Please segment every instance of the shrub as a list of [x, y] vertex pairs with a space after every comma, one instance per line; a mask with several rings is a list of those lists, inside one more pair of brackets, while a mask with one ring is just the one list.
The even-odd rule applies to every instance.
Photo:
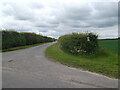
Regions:
[[[25, 33], [21, 32], [21, 33], [14, 31], [0, 31], [0, 34], [2, 34], [2, 46], [0, 46], [0, 49], [6, 49], [14, 47], [22, 46], [26, 45], [30, 45], [39, 43], [50, 42], [55, 41], [55, 39], [53, 38], [48, 37], [40, 35], [38, 35], [34, 33], [30, 33], [24, 32]], [[1, 37], [0, 39], [1, 41]]]
[[2, 32], [0, 32], [0, 51], [2, 48]]
[[79, 54], [77, 55], [82, 54], [86, 54], [84, 55], [89, 54], [94, 54], [98, 49], [98, 39], [97, 41], [98, 36], [96, 34], [90, 33], [82, 34], [74, 33], [70, 35], [65, 35], [60, 37], [58, 41], [58, 43], [60, 47], [60, 48], [73, 54]]
[[12, 47], [14, 47], [18, 46], [18, 44], [19, 40], [18, 42], [19, 37], [19, 33], [14, 31], [2, 31], [2, 48], [5, 49]]

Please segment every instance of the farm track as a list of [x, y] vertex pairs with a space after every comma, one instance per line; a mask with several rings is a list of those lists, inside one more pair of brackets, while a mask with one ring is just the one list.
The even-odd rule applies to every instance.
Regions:
[[2, 80], [3, 88], [118, 88], [118, 80], [116, 79], [109, 78], [101, 75], [85, 71], [79, 70], [75, 68], [68, 67], [57, 63], [53, 62], [47, 58], [46, 58], [44, 53], [46, 48], [54, 43], [49, 43], [47, 44], [42, 44], [44, 45], [37, 46], [30, 48], [25, 49], [2, 53]]

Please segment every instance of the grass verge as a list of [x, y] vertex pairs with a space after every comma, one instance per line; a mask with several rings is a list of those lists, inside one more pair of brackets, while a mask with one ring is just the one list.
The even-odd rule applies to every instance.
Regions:
[[[13, 51], [16, 50], [28, 48], [40, 45], [45, 44], [45, 43], [39, 43], [37, 44], [29, 45], [17, 47], [6, 49], [0, 51], [1, 52]], [[47, 43], [49, 42], [45, 42]]]
[[[76, 56], [69, 53], [67, 53], [63, 51], [59, 48], [57, 44], [55, 44], [51, 46], [46, 49], [46, 53], [45, 51], [47, 57], [52, 58], [52, 59], [68, 66], [70, 66], [78, 68], [85, 70], [87, 70], [93, 72], [99, 73], [110, 77], [117, 78], [118, 78], [118, 55], [110, 52], [108, 51], [104, 51], [104, 53], [100, 52], [102, 53], [98, 53], [98, 55], [90, 56]], [[107, 54], [104, 54], [105, 53]]]

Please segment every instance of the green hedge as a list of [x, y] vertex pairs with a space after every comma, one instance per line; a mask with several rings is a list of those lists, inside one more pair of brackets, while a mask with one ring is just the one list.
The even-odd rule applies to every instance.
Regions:
[[1, 49], [6, 49], [14, 47], [22, 46], [26, 45], [30, 45], [39, 43], [50, 42], [55, 41], [55, 39], [53, 38], [48, 37], [40, 35], [34, 34], [36, 33], [30, 33], [24, 32], [26, 33], [20, 32], [21, 33], [14, 31], [0, 31], [0, 34], [2, 34], [2, 48], [0, 48]]
[[0, 32], [0, 51], [2, 48], [2, 32]]
[[73, 33], [73, 34], [61, 36], [58, 40], [58, 43], [61, 49], [62, 48], [64, 50], [73, 54], [78, 54], [76, 55], [82, 54], [86, 54], [84, 55], [89, 54], [94, 54], [98, 49], [98, 39], [97, 41], [98, 35], [92, 33], [88, 33], [84, 34]]

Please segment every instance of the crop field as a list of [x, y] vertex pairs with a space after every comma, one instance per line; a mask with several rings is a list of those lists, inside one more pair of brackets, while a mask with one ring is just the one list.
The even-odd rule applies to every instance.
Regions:
[[115, 53], [118, 53], [118, 40], [103, 40], [99, 41], [100, 48], [101, 47], [111, 51]]
[[46, 56], [49, 58], [51, 58], [51, 60], [59, 62], [62, 64], [73, 67], [79, 68], [84, 70], [88, 70], [89, 71], [94, 72], [105, 75], [111, 77], [115, 78], [119, 78], [118, 71], [118, 53], [117, 55], [118, 47], [118, 40], [100, 40], [99, 42], [99, 46], [102, 48], [101, 51], [99, 51], [96, 55], [88, 56], [79, 56], [75, 55], [65, 52], [59, 48], [58, 44], [55, 44], [51, 46], [46, 49]]

